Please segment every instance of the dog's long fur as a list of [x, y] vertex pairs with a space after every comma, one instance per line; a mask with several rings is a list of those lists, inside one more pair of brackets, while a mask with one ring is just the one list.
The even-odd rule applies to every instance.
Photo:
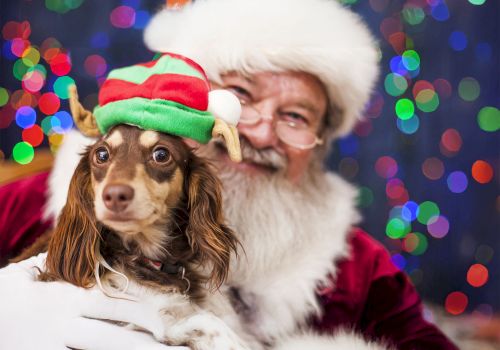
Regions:
[[[232, 230], [224, 224], [220, 183], [213, 173], [208, 162], [192, 153], [180, 138], [149, 131], [143, 131], [133, 126], [119, 125], [85, 151], [75, 171], [70, 184], [67, 202], [62, 211], [48, 245], [46, 268], [38, 277], [43, 281], [63, 280], [84, 288], [100, 287], [106, 293], [141, 299], [156, 295], [155, 304], [163, 305], [162, 313], [165, 317], [165, 329], [168, 334], [155, 335], [160, 341], [175, 345], [187, 344], [196, 349], [220, 348], [225, 349], [245, 349], [236, 335], [220, 319], [196, 306], [201, 306], [210, 292], [209, 287], [217, 288], [226, 280], [231, 255], [236, 253], [238, 242]], [[127, 206], [124, 211], [113, 212], [109, 206], [104, 207], [104, 193], [102, 189], [107, 185], [128, 181], [137, 194], [129, 205], [141, 213], [130, 213]], [[158, 144], [169, 151], [169, 161], [159, 165], [152, 153]], [[96, 161], [96, 154], [104, 147], [109, 150], [109, 160], [102, 164]], [[180, 268], [178, 274], [154, 268], [156, 262]]]

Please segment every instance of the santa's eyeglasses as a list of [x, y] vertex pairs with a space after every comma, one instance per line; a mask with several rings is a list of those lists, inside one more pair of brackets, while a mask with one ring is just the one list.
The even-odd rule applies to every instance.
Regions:
[[257, 124], [263, 120], [270, 120], [273, 122], [275, 131], [278, 138], [284, 143], [292, 147], [303, 150], [311, 149], [324, 143], [307, 125], [291, 121], [283, 121], [277, 120], [271, 116], [265, 116], [252, 104], [242, 99], [239, 99], [242, 107], [242, 113], [239, 122], [240, 124], [252, 126]]

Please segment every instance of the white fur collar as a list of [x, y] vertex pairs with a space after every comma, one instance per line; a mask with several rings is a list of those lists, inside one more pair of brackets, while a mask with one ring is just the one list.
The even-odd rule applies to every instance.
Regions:
[[95, 139], [86, 137], [76, 130], [70, 130], [64, 137], [64, 141], [57, 152], [54, 165], [48, 181], [48, 199], [44, 209], [44, 217], [48, 219], [57, 219], [62, 209], [66, 203], [70, 181], [83, 152], [87, 146], [95, 142]]

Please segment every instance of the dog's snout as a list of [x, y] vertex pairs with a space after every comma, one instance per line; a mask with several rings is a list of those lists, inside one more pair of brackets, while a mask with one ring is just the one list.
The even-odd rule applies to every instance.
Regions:
[[105, 187], [102, 196], [105, 206], [110, 210], [114, 212], [119, 212], [124, 211], [131, 202], [134, 197], [134, 190], [131, 186], [122, 184], [110, 184]]

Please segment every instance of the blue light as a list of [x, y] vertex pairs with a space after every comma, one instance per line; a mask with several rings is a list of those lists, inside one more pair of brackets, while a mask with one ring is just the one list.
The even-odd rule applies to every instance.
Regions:
[[409, 201], [403, 206], [401, 215], [403, 219], [407, 220], [407, 221], [411, 222], [415, 220], [417, 216], [418, 205], [417, 203], [412, 201]]
[[478, 60], [483, 61], [490, 61], [491, 59], [492, 53], [492, 49], [490, 44], [485, 42], [481, 42], [483, 43], [478, 43], [476, 46], [475, 53]]
[[406, 134], [413, 134], [418, 130], [420, 122], [418, 117], [415, 113], [412, 117], [406, 120], [402, 120], [399, 118], [397, 118], [397, 126], [400, 131]]
[[136, 12], [135, 22], [133, 28], [138, 29], [144, 29], [148, 22], [149, 22], [150, 16], [149, 12], [142, 10], [140, 10]]
[[61, 134], [67, 132], [73, 125], [73, 121], [71, 116], [68, 112], [64, 111], [57, 111], [51, 119], [51, 121], [52, 129], [57, 133]]
[[432, 7], [431, 14], [435, 20], [439, 21], [445, 21], [449, 19], [449, 12], [448, 8], [444, 2], [442, 2], [436, 5], [437, 6]]
[[403, 63], [402, 57], [400, 56], [394, 56], [390, 61], [390, 67], [392, 72], [401, 75], [406, 75], [408, 72]]
[[19, 127], [24, 128], [28, 128], [34, 125], [36, 121], [36, 113], [34, 109], [29, 106], [22, 106], [17, 110], [16, 115], [16, 123]]
[[101, 32], [97, 32], [99, 33], [94, 34], [91, 39], [91, 46], [94, 48], [107, 48], [109, 45], [109, 37], [107, 33]]
[[406, 264], [406, 259], [400, 254], [395, 254], [391, 257], [391, 261], [401, 270], [402, 270], [405, 268]]
[[5, 41], [2, 47], [2, 55], [7, 59], [13, 61], [19, 58], [13, 54], [11, 50], [12, 42], [10, 39], [9, 41]]
[[467, 46], [467, 39], [464, 33], [460, 31], [456, 31], [452, 32], [449, 38], [449, 43], [450, 47], [456, 51], [460, 51], [464, 50]]
[[140, 0], [122, 0], [121, 2], [123, 6], [128, 6], [133, 8], [136, 9], [138, 8], [140, 4]]
[[352, 134], [339, 140], [338, 143], [340, 154], [343, 156], [351, 156], [356, 154], [358, 150], [359, 147], [357, 138], [353, 135]]

